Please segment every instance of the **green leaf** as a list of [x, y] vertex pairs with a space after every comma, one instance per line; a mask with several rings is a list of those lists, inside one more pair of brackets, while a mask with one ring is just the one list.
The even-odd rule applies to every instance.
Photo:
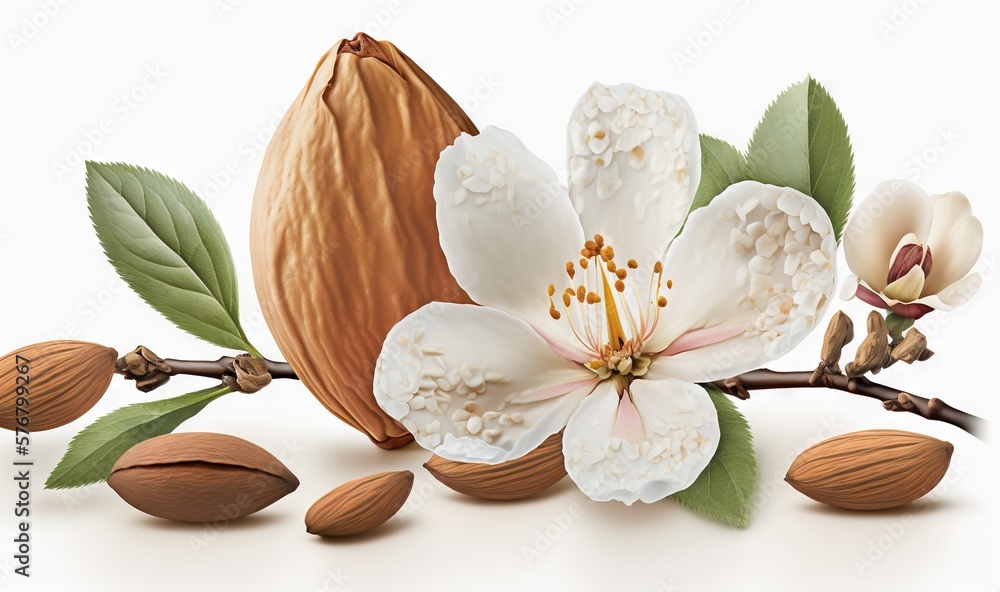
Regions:
[[757, 467], [751, 432], [747, 421], [731, 400], [712, 384], [704, 385], [716, 407], [721, 431], [721, 440], [715, 455], [702, 473], [690, 487], [670, 496], [683, 505], [721, 522], [740, 527], [746, 527], [749, 519], [750, 503], [757, 477]]
[[221, 228], [205, 203], [182, 183], [151, 170], [118, 163], [97, 163], [88, 161], [86, 165], [88, 202], [93, 224], [105, 253], [117, 272], [139, 296], [181, 329], [218, 346], [257, 353], [247, 340], [239, 321], [237, 279], [230, 249]]
[[147, 439], [172, 432], [179, 425], [199, 412], [209, 403], [230, 391], [222, 384], [211, 388], [163, 400], [131, 404], [116, 410], [100, 418], [77, 434], [71, 442], [66, 453], [49, 476], [45, 484], [45, 489], [61, 489], [77, 487], [104, 481], [108, 478], [115, 462], [130, 448]]
[[746, 172], [746, 162], [742, 153], [732, 145], [724, 141], [701, 133], [700, 137], [701, 155], [701, 178], [690, 211], [706, 206], [718, 195], [729, 186], [747, 179]]
[[807, 77], [804, 81], [794, 84], [780, 94], [768, 108], [754, 132], [747, 153], [747, 172], [749, 178], [765, 183], [793, 188], [813, 197], [825, 209], [831, 220], [838, 242], [851, 207], [855, 185], [853, 154], [846, 124], [841, 113], [827, 91], [811, 77]]

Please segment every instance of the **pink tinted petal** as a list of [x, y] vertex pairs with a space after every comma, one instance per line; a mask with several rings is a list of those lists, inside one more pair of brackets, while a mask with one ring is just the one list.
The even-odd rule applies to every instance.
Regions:
[[745, 328], [743, 324], [737, 323], [730, 323], [708, 328], [691, 330], [685, 333], [675, 340], [658, 355], [668, 356], [677, 354], [714, 344], [739, 335], [744, 332]]
[[643, 431], [641, 419], [637, 410], [629, 394], [625, 393], [621, 398], [614, 427], [612, 431], [612, 436], [637, 444], [641, 442], [643, 438]]

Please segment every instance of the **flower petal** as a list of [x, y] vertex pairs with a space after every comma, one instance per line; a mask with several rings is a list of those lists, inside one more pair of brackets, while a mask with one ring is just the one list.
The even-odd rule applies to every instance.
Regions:
[[[836, 288], [836, 242], [828, 216], [815, 200], [797, 191], [747, 180], [729, 187], [707, 206], [692, 213], [683, 232], [668, 251], [662, 276], [670, 288], [663, 291], [668, 301], [653, 336], [644, 350], [664, 354], [654, 359], [649, 370], [651, 377], [669, 376], [698, 383], [724, 378], [757, 367], [788, 352], [804, 338], [820, 320]], [[697, 348], [674, 346], [674, 341], [701, 346]]]
[[938, 293], [923, 297], [915, 301], [916, 304], [922, 304], [937, 310], [948, 312], [965, 303], [974, 296], [982, 286], [983, 281], [980, 273], [971, 273], [946, 288]]
[[613, 382], [603, 382], [570, 419], [563, 438], [567, 472], [584, 493], [596, 501], [618, 500], [630, 505], [638, 500], [652, 503], [690, 486], [709, 463], [718, 446], [720, 435], [716, 410], [705, 390], [697, 385], [670, 379], [652, 381], [642, 379], [631, 382], [630, 391], [620, 398]]
[[919, 266], [914, 266], [907, 273], [887, 286], [882, 292], [885, 297], [900, 302], [909, 303], [919, 298], [925, 282], [925, 277], [923, 271]]
[[860, 205], [845, 229], [843, 240], [845, 256], [849, 268], [878, 293], [886, 287], [886, 281], [892, 255], [902, 238], [909, 233], [915, 234], [920, 243], [925, 244], [930, 233], [933, 214], [931, 200], [919, 186], [904, 180], [894, 180], [880, 183]]
[[983, 228], [981, 223], [973, 214], [968, 198], [959, 192], [950, 192], [943, 195], [936, 195], [932, 197], [934, 216], [929, 242], [933, 259], [933, 266], [923, 290], [923, 295], [932, 295], [955, 283], [971, 271], [981, 253], [983, 241]]
[[570, 194], [582, 220], [586, 236], [602, 233], [623, 260], [634, 259], [644, 264], [660, 260], [664, 250], [683, 223], [700, 179], [700, 147], [695, 117], [689, 105], [682, 97], [664, 92], [647, 90], [628, 83], [610, 87], [595, 82], [575, 106], [568, 128], [569, 176]]
[[565, 356], [581, 361], [591, 359], [577, 347], [567, 322], [558, 322], [550, 317], [547, 287], [553, 283], [560, 285], [566, 278], [566, 261], [575, 261], [584, 242], [583, 232], [565, 188], [559, 184], [554, 171], [530, 152], [515, 135], [494, 127], [487, 127], [477, 136], [462, 135], [441, 154], [435, 173], [434, 195], [437, 202], [437, 220], [442, 247], [453, 275], [474, 301], [503, 310], [526, 321]]
[[563, 428], [580, 401], [594, 388], [595, 374], [555, 354], [526, 323], [500, 310], [470, 305], [431, 303], [408, 315], [389, 332], [375, 368], [374, 395], [382, 409], [405, 425], [419, 444], [448, 459], [493, 464], [516, 458], [536, 448], [549, 436]]

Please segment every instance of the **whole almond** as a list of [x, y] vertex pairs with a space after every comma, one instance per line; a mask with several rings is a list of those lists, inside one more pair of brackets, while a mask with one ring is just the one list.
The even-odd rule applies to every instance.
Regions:
[[360, 478], [346, 483], [332, 490], [323, 496], [312, 505], [305, 516], [306, 531], [312, 534], [323, 536], [344, 536], [362, 533], [377, 527], [389, 520], [405, 503], [412, 488], [414, 476], [409, 470], [396, 472], [384, 472]]
[[533, 451], [517, 459], [493, 465], [452, 461], [434, 455], [424, 466], [437, 480], [457, 492], [467, 495], [484, 499], [505, 501], [521, 499], [534, 495], [554, 485], [567, 475], [562, 448], [562, 432], [551, 436]]
[[845, 434], [820, 442], [801, 453], [792, 464], [786, 475], [786, 481], [797, 490], [816, 501], [841, 508], [856, 510], [877, 510], [897, 507], [918, 499], [932, 490], [947, 472], [953, 450], [951, 443], [920, 434], [894, 430], [868, 430]]
[[[111, 348], [88, 342], [61, 340], [32, 344], [9, 353], [0, 359], [0, 427], [14, 431], [19, 425], [33, 431], [43, 431], [70, 423], [91, 409], [104, 395], [114, 375], [117, 352]], [[27, 411], [28, 425], [20, 425], [17, 420], [25, 415], [17, 407]]]
[[408, 431], [378, 407], [372, 391], [375, 364], [387, 332], [402, 318], [430, 301], [471, 302], [452, 277], [438, 239], [432, 190], [437, 156], [463, 132], [478, 133], [474, 125], [457, 104], [406, 55], [390, 43], [360, 33], [352, 40], [342, 40], [327, 52], [275, 132], [264, 155], [251, 212], [250, 246], [254, 278], [262, 313], [281, 352], [306, 387], [331, 412], [368, 436], [382, 448], [397, 448], [413, 441]]
[[284, 464], [264, 449], [242, 438], [216, 433], [180, 433], [162, 435], [145, 441], [128, 450], [114, 465], [108, 483], [122, 499], [137, 509], [151, 515], [166, 519], [189, 522], [202, 522], [235, 519], [257, 512], [295, 490], [300, 483]]

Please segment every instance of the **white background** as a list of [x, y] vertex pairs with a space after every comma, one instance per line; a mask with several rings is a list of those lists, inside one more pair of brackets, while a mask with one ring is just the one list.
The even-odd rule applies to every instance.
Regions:
[[[981, 270], [985, 286], [972, 303], [949, 315], [933, 315], [921, 324], [938, 355], [923, 367], [894, 367], [880, 376], [885, 382], [997, 419], [995, 332], [1000, 258], [997, 182], [997, 9], [984, 2], [876, 0], [812, 3], [790, 0], [718, 0], [703, 2], [559, 1], [449, 2], [414, 0], [337, 2], [189, 0], [169, 2], [6, 0], [0, 22], [3, 89], [0, 177], [0, 351], [60, 336], [96, 341], [124, 351], [142, 343], [166, 357], [213, 359], [224, 352], [177, 331], [119, 283], [101, 253], [87, 217], [83, 174], [73, 150], [92, 159], [142, 164], [178, 177], [208, 198], [234, 249], [249, 338], [270, 357], [279, 356], [255, 304], [248, 249], [249, 206], [264, 143], [326, 48], [362, 29], [395, 42], [463, 104], [478, 124], [509, 128], [559, 171], [563, 168], [565, 122], [574, 102], [592, 81], [631, 82], [684, 95], [695, 109], [701, 130], [744, 146], [761, 113], [778, 91], [810, 73], [827, 86], [846, 116], [855, 148], [859, 200], [883, 179], [907, 177], [933, 193], [956, 189], [969, 195], [987, 230]], [[169, 523], [139, 514], [103, 485], [67, 493], [41, 490], [42, 483], [77, 430], [123, 403], [151, 399], [118, 380], [96, 408], [72, 425], [34, 436], [32, 579], [11, 575], [14, 488], [6, 470], [0, 473], [0, 588], [19, 590], [562, 590], [998, 590], [997, 452], [952, 426], [885, 412], [873, 401], [827, 391], [762, 392], [740, 405], [754, 426], [761, 476], [751, 526], [743, 531], [721, 526], [667, 501], [650, 506], [588, 503], [568, 480], [536, 499], [505, 504], [479, 502], [436, 486], [420, 466], [428, 454], [417, 448], [384, 452], [330, 415], [298, 383], [280, 383], [255, 396], [230, 395], [181, 428], [229, 433], [252, 440], [285, 459], [303, 483], [298, 491], [251, 518], [217, 528]], [[848, 513], [819, 507], [780, 480], [792, 458], [807, 445], [835, 434], [864, 428], [899, 428], [923, 432], [955, 443], [953, 471], [930, 498], [888, 513]], [[402, 467], [417, 473], [415, 492], [403, 514], [376, 532], [350, 540], [324, 541], [303, 532], [303, 513], [321, 494], [350, 478]], [[815, 363], [819, 334], [773, 367], [806, 369]], [[168, 396], [206, 386], [198, 380], [177, 379], [156, 395]], [[0, 459], [13, 460], [13, 443], [0, 437]], [[843, 306], [859, 322], [866, 308], [854, 301]], [[523, 551], [536, 545], [545, 549], [529, 563]], [[564, 528], [552, 516], [578, 513]], [[106, 133], [92, 132], [107, 118]]]

